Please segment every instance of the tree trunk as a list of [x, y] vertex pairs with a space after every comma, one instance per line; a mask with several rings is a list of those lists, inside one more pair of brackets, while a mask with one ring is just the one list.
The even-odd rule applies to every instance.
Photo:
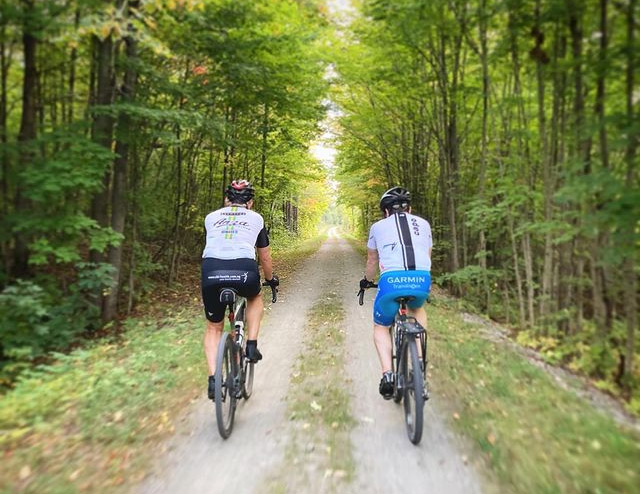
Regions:
[[[582, 25], [583, 8], [582, 3], [573, 1], [568, 5], [569, 15], [568, 21], [571, 38], [574, 84], [574, 103], [573, 107], [574, 117], [575, 146], [576, 154], [583, 161], [583, 174], [591, 174], [590, 150], [591, 146], [590, 140], [585, 130], [584, 118], [585, 96], [583, 87], [582, 64], [583, 66], [582, 53], [583, 36]], [[576, 279], [578, 283], [575, 292], [575, 304], [577, 311], [577, 317], [575, 330], [581, 330], [584, 314], [584, 290], [580, 285], [584, 278], [585, 250], [585, 238], [577, 237], [575, 243], [574, 250], [579, 257], [576, 262]], [[582, 205], [583, 213], [586, 206]], [[576, 220], [581, 223], [581, 219]]]
[[526, 231], [523, 235], [522, 240], [523, 255], [525, 267], [525, 273], [527, 289], [527, 304], [529, 320], [529, 327], [532, 328], [535, 326], [534, 290], [533, 267], [533, 262], [530, 241], [530, 234]]
[[451, 89], [449, 97], [450, 106], [448, 127], [447, 131], [449, 158], [449, 222], [451, 230], [452, 252], [452, 260], [451, 269], [453, 273], [458, 270], [460, 266], [460, 258], [458, 240], [457, 213], [456, 202], [458, 185], [460, 145], [459, 140], [457, 120], [458, 119], [457, 102], [458, 77], [462, 37], [460, 33], [455, 42], [454, 55], [454, 64], [452, 72], [452, 78]]
[[[625, 236], [630, 240], [626, 258], [624, 262], [624, 277], [625, 281], [624, 296], [627, 327], [623, 382], [627, 393], [631, 392], [632, 379], [634, 370], [634, 364], [636, 333], [638, 329], [637, 276], [635, 270], [637, 265], [636, 252], [632, 246], [634, 235], [634, 225], [629, 222]], [[628, 134], [625, 158], [627, 166], [626, 184], [630, 191], [637, 186], [635, 175], [638, 138], [638, 128], [632, 126], [635, 118], [634, 112], [635, 56], [635, 14], [636, 0], [629, 0], [627, 11], [627, 42], [626, 53], [627, 57], [626, 78], [626, 96], [627, 128], [635, 129]]]
[[131, 190], [132, 194], [131, 207], [131, 229], [129, 270], [128, 287], [128, 293], [127, 314], [131, 313], [133, 308], [135, 297], [135, 279], [137, 263], [136, 251], [137, 247], [138, 211], [138, 190], [140, 181], [139, 178], [140, 170], [139, 157], [138, 153], [134, 150], [132, 163], [133, 167], [131, 179]]
[[516, 286], [518, 298], [519, 310], [519, 328], [524, 329], [526, 325], [525, 308], [524, 298], [522, 290], [522, 282], [519, 264], [518, 249], [514, 229], [513, 211], [512, 213], [511, 207], [508, 212], [508, 219], [509, 233], [511, 241], [513, 262], [516, 279]]
[[[601, 253], [608, 248], [609, 238], [606, 226], [593, 241], [593, 259], [595, 263], [592, 281], [594, 304], [597, 309], [596, 321], [600, 334], [603, 338], [611, 331], [613, 322], [612, 314], [613, 310], [613, 303], [609, 293], [610, 289], [606, 281], [610, 278], [607, 266], [603, 264]], [[594, 110], [598, 118], [599, 132], [600, 155], [602, 167], [607, 171], [609, 170], [609, 158], [605, 103], [606, 99], [606, 74], [608, 70], [607, 63], [608, 35], [608, 18], [607, 14], [608, 0], [600, 0], [600, 44], [598, 55], [596, 100]], [[602, 198], [597, 195], [596, 200], [596, 209], [602, 209]]]
[[[536, 60], [536, 70], [538, 105], [538, 126], [540, 143], [539, 152], [543, 167], [544, 209], [544, 218], [546, 223], [550, 223], [553, 218], [552, 199], [554, 191], [554, 184], [550, 166], [551, 158], [548, 149], [548, 143], [546, 125], [545, 98], [545, 76], [543, 62], [544, 58], [540, 52]], [[540, 315], [542, 319], [546, 318], [549, 312], [549, 303], [551, 295], [551, 286], [553, 267], [553, 237], [551, 229], [547, 227], [544, 238], [544, 251], [542, 275], [542, 286], [540, 300]], [[542, 31], [540, 17], [540, 0], [536, 1], [536, 13], [537, 49], [542, 51]], [[557, 61], [557, 49], [554, 54], [554, 62]]]
[[[38, 76], [36, 62], [37, 39], [34, 33], [36, 27], [32, 25], [36, 16], [34, 0], [22, 0], [24, 17], [23, 32], [22, 40], [23, 44], [24, 68], [22, 104], [22, 112], [18, 140], [20, 147], [20, 160], [21, 172], [29, 168], [34, 156], [32, 145], [37, 136], [37, 82]], [[29, 273], [28, 262], [29, 255], [27, 241], [23, 233], [16, 233], [15, 238], [15, 245], [13, 271], [13, 277], [24, 277]], [[30, 206], [30, 201], [24, 196], [21, 185], [16, 188], [15, 205], [15, 210], [20, 213], [27, 212]]]
[[[557, 181], [557, 168], [564, 156], [564, 142], [562, 138], [565, 134], [565, 109], [566, 103], [565, 92], [567, 76], [565, 71], [555, 70], [553, 78], [553, 95], [550, 144], [551, 161], [549, 170], [550, 176], [550, 184], [545, 184], [545, 207], [551, 207], [551, 196], [547, 189], [555, 190]], [[553, 277], [555, 281], [551, 282], [550, 301], [554, 306], [545, 305], [545, 315], [555, 308], [559, 311], [564, 310], [571, 303], [568, 294], [570, 279], [568, 260], [569, 243], [556, 247], [556, 262], [553, 268]], [[559, 21], [556, 26], [556, 31], [554, 49], [554, 67], [558, 66], [559, 62], [564, 60], [566, 56], [567, 38], [563, 26]], [[549, 231], [545, 236], [545, 257], [548, 253], [550, 248], [553, 256], [553, 248], [551, 242], [546, 240], [552, 236]], [[559, 320], [558, 329], [566, 333], [568, 329], [567, 320]], [[549, 274], [543, 273], [543, 278]], [[553, 217], [553, 210], [549, 214]]]
[[[6, 24], [2, 23], [0, 26], [0, 158], [2, 179], [1, 186], [2, 204], [0, 209], [3, 218], [8, 218], [10, 201], [9, 194], [9, 177], [10, 169], [9, 154], [7, 153], [8, 133], [7, 123], [8, 113], [8, 77], [12, 54], [6, 41]], [[8, 242], [2, 241], [2, 247], [3, 263], [6, 273], [10, 272], [11, 255]], [[1, 8], [5, 8], [4, 1]]]
[[[182, 196], [183, 152], [183, 139], [182, 130], [180, 124], [176, 124], [175, 128], [176, 136], [176, 145], [175, 149], [176, 165], [176, 200], [175, 204], [173, 236], [167, 284], [171, 285], [178, 274], [178, 270], [182, 240], [183, 202], [186, 202], [186, 197]], [[187, 60], [184, 70], [183, 77], [185, 84], [189, 75], [189, 61]], [[184, 96], [179, 96], [178, 106], [181, 111], [186, 103]]]
[[[94, 36], [97, 56], [96, 65], [96, 85], [95, 104], [102, 106], [112, 105], [114, 89], [113, 66], [113, 42], [110, 34], [103, 41]], [[103, 188], [95, 194], [91, 206], [91, 217], [103, 228], [110, 226], [109, 215], [109, 193], [111, 177], [111, 171], [110, 166], [103, 174]], [[94, 141], [109, 150], [112, 149], [113, 128], [114, 122], [111, 116], [104, 114], [94, 114], [91, 134]], [[92, 262], [103, 262], [105, 257], [103, 252], [92, 250], [89, 257]]]
[[[127, 212], [127, 197], [128, 193], [127, 182], [130, 146], [132, 138], [131, 125], [131, 119], [127, 112], [121, 112], [118, 118], [116, 149], [116, 158], [114, 162], [112, 195], [111, 200], [112, 208], [111, 227], [117, 233], [123, 234]], [[110, 246], [107, 259], [114, 269], [113, 283], [109, 292], [105, 299], [103, 307], [103, 321], [109, 321], [115, 318], [117, 313], [117, 306], [120, 290], [120, 283], [124, 240], [115, 246]], [[134, 102], [137, 80], [137, 42], [134, 34], [124, 37], [126, 68], [121, 93], [121, 102], [126, 103]], [[137, 9], [140, 1], [130, 0], [128, 9]], [[134, 30], [133, 25], [129, 24], [129, 29]]]
[[267, 158], [267, 151], [268, 143], [267, 139], [268, 135], [269, 115], [269, 105], [265, 102], [264, 107], [262, 130], [261, 163], [261, 178], [260, 183], [261, 185], [261, 189], [264, 189], [265, 177], [265, 173]]
[[[482, 124], [481, 147], [480, 169], [479, 178], [479, 197], [484, 205], [485, 198], [485, 188], [487, 163], [488, 133], [488, 114], [489, 94], [490, 90], [489, 85], [488, 47], [487, 38], [487, 22], [488, 18], [487, 5], [487, 0], [482, 0], [479, 20], [480, 54], [482, 70]], [[489, 282], [487, 276], [487, 246], [484, 226], [481, 226], [479, 234], [479, 263], [483, 272], [483, 309], [488, 312], [490, 309], [490, 297]]]
[[[74, 118], [75, 94], [76, 67], [77, 57], [77, 47], [75, 46], [71, 49], [70, 59], [70, 63], [68, 85], [68, 106], [66, 118], [67, 118], [67, 123], [72, 123]], [[81, 13], [78, 6], [75, 13], [74, 25], [76, 32], [79, 26]]]
[[595, 111], [598, 117], [599, 128], [600, 154], [602, 165], [605, 169], [609, 169], [609, 161], [605, 103], [606, 99], [606, 87], [605, 82], [607, 70], [607, 50], [608, 46], [607, 11], [608, 0], [600, 0], [600, 45], [598, 55], [597, 85], [596, 96]]
[[168, 277], [168, 285], [172, 284], [177, 274], [177, 268], [180, 245], [181, 216], [182, 208], [182, 163], [183, 165], [182, 154], [181, 131], [179, 124], [176, 127], [176, 199], [174, 211], [173, 242], [171, 250]]

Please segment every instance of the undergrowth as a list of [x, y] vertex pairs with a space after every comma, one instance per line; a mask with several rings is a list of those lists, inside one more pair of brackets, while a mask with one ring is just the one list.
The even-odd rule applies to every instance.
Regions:
[[[206, 384], [206, 367], [202, 349], [202, 334], [204, 319], [197, 290], [186, 285], [179, 294], [165, 293], [157, 296], [139, 316], [124, 320], [120, 332], [106, 332], [104, 337], [89, 341], [69, 352], [51, 354], [46, 363], [23, 369], [13, 386], [0, 399], [0, 493], [26, 492], [35, 493], [114, 492], [143, 478], [151, 460], [156, 456], [167, 436], [174, 431], [174, 423], [204, 391]], [[273, 257], [276, 271], [286, 283], [298, 265], [318, 248], [324, 237], [290, 244], [288, 249], [275, 250]], [[196, 270], [192, 280], [196, 287], [199, 279]]]
[[452, 423], [474, 440], [481, 453], [497, 474], [505, 492], [522, 493], [635, 493], [640, 482], [640, 436], [619, 426], [609, 417], [590, 406], [570, 391], [560, 388], [548, 374], [505, 345], [487, 340], [477, 326], [464, 323], [457, 312], [446, 307], [436, 299], [428, 309], [431, 341], [430, 350], [435, 397], [446, 395], [446, 401], [451, 404]]

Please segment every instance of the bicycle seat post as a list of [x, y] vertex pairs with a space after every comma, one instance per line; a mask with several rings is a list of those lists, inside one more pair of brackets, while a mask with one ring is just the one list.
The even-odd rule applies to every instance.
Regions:
[[399, 297], [394, 300], [400, 304], [399, 312], [398, 310], [400, 316], [399, 319], [403, 322], [407, 320], [408, 307], [407, 306], [408, 302], [414, 299], [415, 298], [410, 296], [408, 297]]
[[220, 302], [226, 306], [229, 311], [229, 321], [233, 326], [234, 320], [234, 314], [233, 307], [236, 301], [236, 293], [233, 289], [229, 288], [223, 288], [220, 293]]

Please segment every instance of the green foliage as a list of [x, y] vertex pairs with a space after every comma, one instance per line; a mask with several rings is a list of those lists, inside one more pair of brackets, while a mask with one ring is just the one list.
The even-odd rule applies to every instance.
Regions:
[[[325, 111], [322, 101], [328, 85], [324, 78], [325, 62], [320, 49], [326, 25], [316, 2], [254, 2], [250, 0], [110, 2], [82, 0], [66, 2], [1, 2], [0, 9], [3, 73], [1, 106], [1, 135], [0, 250], [6, 270], [0, 273], [0, 289], [4, 288], [3, 321], [20, 329], [19, 336], [8, 330], [0, 334], [3, 364], [38, 358], [52, 348], [63, 349], [84, 329], [98, 323], [95, 307], [112, 307], [100, 299], [106, 287], [137, 302], [156, 284], [174, 280], [184, 259], [196, 259], [202, 249], [203, 217], [222, 203], [222, 191], [229, 181], [243, 176], [258, 186], [256, 206], [278, 237], [289, 243], [314, 236], [327, 200], [324, 193], [325, 172], [307, 151]], [[97, 267], [74, 268], [74, 264], [105, 257], [106, 253], [119, 271], [120, 286], [107, 286], [114, 274]], [[35, 36], [35, 70], [27, 71], [25, 38]], [[93, 271], [94, 287], [79, 288], [85, 272]], [[92, 298], [83, 317], [79, 312], [86, 298]], [[19, 309], [18, 297], [33, 310]], [[73, 316], [76, 320], [65, 329], [63, 322]], [[285, 217], [283, 205], [297, 215]], [[34, 87], [29, 99], [21, 91]], [[127, 306], [120, 295], [118, 309]]]
[[[614, 395], [620, 396], [622, 392], [620, 385], [621, 375], [621, 370], [620, 366], [625, 357], [625, 351], [620, 342], [625, 341], [626, 329], [621, 321], [615, 321], [612, 331], [604, 336], [593, 323], [585, 323], [579, 332], [572, 334], [555, 331], [548, 331], [546, 326], [518, 332], [517, 337], [517, 343], [535, 349], [551, 364], [564, 366], [572, 371], [585, 375], [593, 379], [598, 387]], [[632, 394], [636, 393], [640, 384], [640, 373], [636, 374], [627, 385]]]
[[83, 129], [71, 126], [45, 134], [30, 144], [34, 149], [41, 148], [51, 150], [44, 155], [37, 155], [29, 167], [21, 171], [16, 178], [25, 197], [30, 201], [31, 207], [27, 210], [15, 210], [1, 220], [10, 233], [26, 235], [29, 240], [30, 256], [29, 262], [33, 265], [45, 265], [49, 263], [74, 263], [82, 260], [82, 250], [88, 247], [101, 251], [122, 241], [121, 235], [114, 234], [110, 229], [101, 227], [82, 211], [82, 206], [98, 191], [103, 187], [102, 180], [105, 171], [113, 158], [113, 153], [85, 138], [82, 134]]
[[481, 285], [487, 280], [491, 283], [500, 278], [503, 274], [500, 270], [488, 269], [483, 269], [479, 266], [475, 265], [469, 265], [453, 273], [446, 273], [438, 277], [435, 281], [439, 284], [451, 283], [455, 286]]
[[[533, 339], [553, 335], [554, 347], [546, 349], [553, 360], [575, 363], [582, 372], [605, 379], [613, 389], [634, 380], [628, 365], [623, 380], [611, 368], [637, 360], [638, 283], [640, 251], [640, 200], [638, 136], [640, 117], [632, 87], [638, 79], [638, 9], [615, 9], [609, 1], [597, 7], [593, 2], [529, 1], [365, 0], [359, 4], [360, 15], [334, 39], [337, 79], [333, 95], [343, 110], [338, 160], [341, 202], [350, 209], [350, 226], [360, 234], [377, 218], [376, 202], [383, 188], [400, 184], [413, 191], [413, 210], [430, 221], [434, 235], [433, 270], [441, 282], [492, 316], [529, 331]], [[574, 336], [585, 348], [578, 357], [569, 347]], [[626, 319], [626, 332], [619, 329]]]
[[[547, 492], [577, 493], [592, 492], [614, 493], [635, 491], [638, 473], [636, 465], [640, 460], [639, 437], [636, 431], [618, 425], [607, 415], [576, 395], [568, 381], [569, 390], [561, 388], [552, 377], [504, 344], [488, 340], [485, 335], [486, 328], [464, 323], [458, 315], [438, 304], [430, 306], [429, 323], [434, 329], [430, 349], [434, 394], [445, 393], [454, 405], [450, 412], [454, 426], [473, 439], [478, 453], [497, 476], [499, 491], [525, 494]], [[554, 345], [550, 340], [546, 346], [550, 348]]]
[[[200, 316], [181, 311], [160, 321], [142, 320], [129, 320], [118, 342], [102, 341], [70, 353], [56, 355], [56, 362], [24, 373], [13, 389], [0, 397], [0, 429], [11, 432], [0, 437], [0, 449], [14, 452], [0, 464], [0, 491], [16, 491], [20, 482], [17, 473], [25, 464], [32, 468], [30, 490], [41, 492], [67, 492], [76, 484], [69, 479], [74, 472], [78, 485], [87, 484], [89, 489], [114, 491], [121, 482], [120, 477], [131, 478], [143, 472], [153, 458], [149, 441], [158, 440], [174, 430], [176, 415], [186, 408], [202, 384], [202, 374], [197, 370], [202, 360], [200, 333], [201, 329]], [[124, 450], [134, 461], [112, 462], [107, 459], [122, 455]], [[45, 454], [41, 447], [33, 447], [33, 443], [48, 446]]]
[[52, 201], [57, 204], [62, 203], [65, 197], [72, 194], [87, 197], [91, 197], [102, 185], [101, 181], [104, 173], [113, 158], [112, 152], [84, 137], [81, 133], [83, 129], [68, 128], [62, 128], [53, 133], [42, 135], [33, 145], [45, 147], [52, 150], [51, 156], [41, 156], [32, 162], [32, 166], [21, 173], [22, 184], [26, 187], [25, 191], [27, 196], [36, 203], [51, 205]]
[[84, 331], [98, 328], [100, 321], [100, 312], [95, 303], [95, 295], [112, 284], [112, 268], [109, 264], [92, 265], [88, 263], [76, 264], [77, 278], [64, 293], [55, 291], [50, 282], [40, 285], [30, 281], [18, 280], [15, 284], [5, 287], [0, 294], [0, 342], [2, 342], [0, 360], [0, 383], [6, 384], [27, 367], [32, 362], [53, 350], [64, 350]]

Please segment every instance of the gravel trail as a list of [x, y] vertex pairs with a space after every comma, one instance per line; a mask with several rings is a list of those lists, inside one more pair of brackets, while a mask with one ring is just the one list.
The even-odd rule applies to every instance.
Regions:
[[[261, 329], [260, 346], [264, 358], [256, 367], [253, 395], [249, 401], [239, 403], [233, 432], [229, 440], [222, 440], [217, 431], [213, 404], [202, 395], [163, 452], [159, 452], [154, 469], [135, 491], [141, 493], [207, 493], [228, 492], [261, 493], [269, 490], [269, 479], [285, 460], [285, 449], [289, 436], [286, 396], [289, 388], [290, 370], [303, 349], [296, 329], [304, 327], [307, 311], [322, 294], [317, 292], [317, 287], [336, 279], [343, 281], [337, 289], [342, 292], [347, 316], [345, 323], [348, 358], [345, 371], [351, 396], [351, 411], [357, 422], [351, 436], [356, 468], [355, 480], [345, 488], [351, 492], [386, 493], [395, 492], [476, 493], [481, 491], [479, 478], [463, 460], [462, 446], [449, 430], [434, 406], [435, 397], [425, 406], [425, 430], [421, 444], [417, 447], [411, 444], [405, 434], [401, 406], [382, 400], [377, 393], [379, 370], [371, 333], [371, 306], [374, 293], [370, 292], [363, 307], [358, 306], [355, 291], [363, 270], [363, 260], [345, 240], [332, 234], [318, 252], [309, 258], [280, 292], [278, 302], [271, 307]], [[309, 486], [309, 492], [323, 492], [320, 483]]]

